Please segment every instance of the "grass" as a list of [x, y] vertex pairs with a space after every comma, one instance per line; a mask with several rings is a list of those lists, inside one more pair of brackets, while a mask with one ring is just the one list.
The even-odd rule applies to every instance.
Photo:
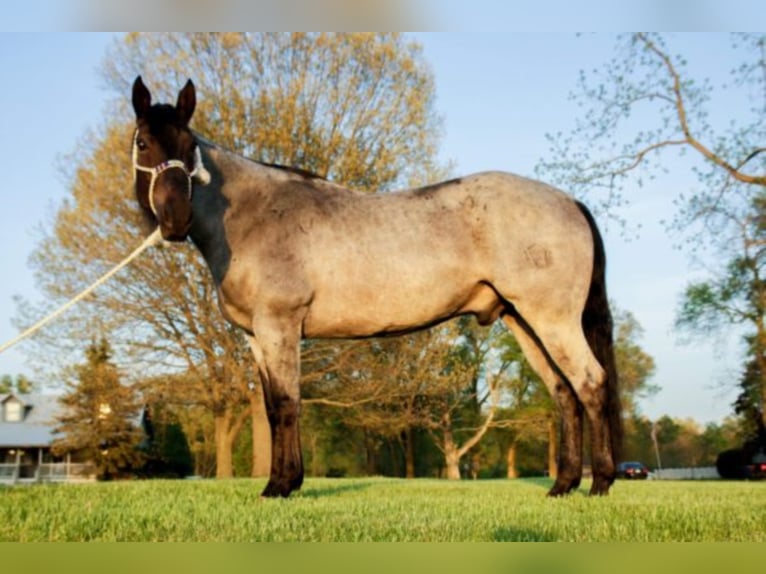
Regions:
[[0, 487], [0, 541], [496, 541], [766, 541], [766, 482], [672, 481], [617, 482], [608, 498], [587, 498], [587, 485], [567, 498], [551, 499], [544, 496], [551, 482], [541, 479], [454, 482], [422, 479], [412, 481], [378, 478], [354, 479], [307, 479], [302, 490], [286, 500], [260, 500], [259, 493], [265, 482], [256, 480], [204, 481], [152, 481]]

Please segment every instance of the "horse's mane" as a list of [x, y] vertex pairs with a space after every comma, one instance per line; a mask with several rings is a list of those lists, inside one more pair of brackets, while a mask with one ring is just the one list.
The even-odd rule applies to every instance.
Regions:
[[264, 166], [281, 170], [301, 176], [307, 179], [316, 179], [326, 181], [328, 181], [327, 178], [308, 170], [302, 168], [282, 165], [282, 164], [266, 162], [257, 160], [252, 160], [254, 162]]
[[[309, 179], [316, 179], [324, 181], [328, 181], [327, 178], [316, 173], [299, 167], [289, 166], [277, 163], [267, 162], [245, 156], [241, 156], [248, 160], [263, 166], [284, 171]], [[218, 144], [212, 141], [195, 131], [192, 132], [197, 141], [206, 145], [206, 146], [220, 149], [224, 149]], [[226, 150], [237, 155], [242, 155], [235, 152], [231, 152], [231, 150]]]

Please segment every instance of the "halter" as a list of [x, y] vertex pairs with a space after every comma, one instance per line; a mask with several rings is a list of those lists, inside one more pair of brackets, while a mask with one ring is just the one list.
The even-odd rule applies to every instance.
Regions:
[[[203, 164], [199, 145], [195, 145], [194, 156], [194, 167], [192, 171], [188, 170], [184, 162], [178, 159], [171, 159], [163, 162], [154, 167], [149, 167], [143, 166], [138, 163], [138, 147], [137, 145], [138, 133], [137, 129], [134, 134], [132, 152], [132, 160], [134, 169], [140, 171], [151, 174], [148, 196], [149, 204], [152, 212], [156, 218], [157, 214], [154, 202], [154, 188], [159, 175], [168, 169], [175, 168], [181, 169], [187, 177], [188, 188], [187, 189], [188, 198], [191, 199], [192, 195], [192, 179], [196, 178], [201, 184], [205, 185], [209, 183], [211, 179], [210, 174]], [[135, 171], [134, 173], [134, 183], [135, 181]]]

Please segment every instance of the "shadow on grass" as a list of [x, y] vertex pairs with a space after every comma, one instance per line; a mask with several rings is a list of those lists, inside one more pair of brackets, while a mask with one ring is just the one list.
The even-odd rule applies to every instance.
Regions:
[[304, 485], [302, 489], [292, 495], [297, 499], [304, 498], [321, 498], [335, 496], [348, 492], [360, 491], [365, 490], [373, 486], [373, 482], [361, 481], [357, 479], [347, 482], [342, 479], [337, 479], [332, 484], [320, 484], [315, 486], [311, 485]]
[[493, 532], [492, 540], [498, 542], [549, 542], [556, 541], [556, 538], [549, 534], [527, 529], [508, 527], [502, 527]]
[[553, 479], [546, 477], [526, 477], [522, 478], [514, 479], [526, 484], [531, 485], [537, 487], [546, 491], [550, 490], [554, 483]]
[[[554, 484], [554, 480], [547, 477], [537, 477], [533, 478], [524, 478], [516, 479], [526, 484], [534, 486], [546, 491], [549, 491]], [[591, 479], [583, 479], [580, 485], [564, 496], [564, 498], [574, 496], [588, 496], [591, 485]]]

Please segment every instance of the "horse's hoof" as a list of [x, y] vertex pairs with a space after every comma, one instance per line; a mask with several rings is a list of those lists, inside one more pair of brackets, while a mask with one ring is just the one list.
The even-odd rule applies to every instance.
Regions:
[[276, 498], [280, 497], [287, 498], [292, 492], [300, 489], [303, 481], [303, 476], [301, 475], [295, 478], [286, 480], [269, 480], [269, 481], [261, 494], [261, 498]]
[[290, 491], [289, 487], [279, 485], [275, 483], [269, 482], [264, 489], [260, 495], [262, 499], [266, 499], [284, 497], [284, 498], [288, 497], [291, 491]]
[[589, 494], [591, 496], [604, 496], [608, 494], [612, 481], [607, 479], [594, 477], [592, 485]]
[[562, 489], [555, 486], [548, 491], [547, 496], [550, 497], [562, 497], [564, 496], [569, 493], [567, 491]]
[[553, 497], [558, 497], [566, 495], [580, 486], [580, 478], [564, 479], [558, 478], [548, 493], [548, 496]]

